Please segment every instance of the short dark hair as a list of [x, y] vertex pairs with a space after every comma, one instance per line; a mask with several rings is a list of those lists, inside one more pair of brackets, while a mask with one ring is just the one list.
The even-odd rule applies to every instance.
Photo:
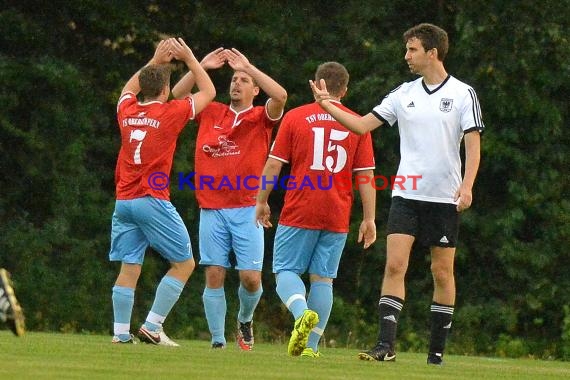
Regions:
[[340, 96], [347, 87], [349, 80], [349, 74], [346, 68], [341, 64], [337, 62], [325, 62], [318, 66], [315, 75], [315, 79], [317, 82], [321, 79], [325, 79], [326, 86], [329, 93], [334, 96]]
[[149, 65], [142, 68], [139, 77], [139, 85], [140, 85], [143, 98], [157, 98], [166, 85], [169, 84], [170, 80], [171, 69], [169, 65], [163, 65], [155, 64], [153, 65]]
[[[252, 83], [254, 86], [255, 87], [259, 87], [259, 86], [254, 78], [249, 74], [244, 72], [245, 71], [239, 71], [244, 73], [247, 75], [251, 78], [252, 82]], [[238, 72], [238, 71], [234, 71], [234, 73], [232, 75], [232, 79], [236, 72]]]
[[403, 35], [404, 43], [407, 43], [410, 39], [415, 38], [420, 40], [425, 50], [425, 52], [436, 47], [438, 60], [443, 62], [447, 56], [449, 45], [447, 32], [443, 29], [435, 25], [427, 23], [421, 23], [407, 30]]

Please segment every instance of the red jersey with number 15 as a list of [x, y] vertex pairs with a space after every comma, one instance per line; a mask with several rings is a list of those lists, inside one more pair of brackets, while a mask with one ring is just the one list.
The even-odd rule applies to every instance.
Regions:
[[[352, 133], [339, 123], [316, 102], [290, 110], [284, 117], [269, 156], [270, 157], [291, 165], [290, 176], [285, 197], [285, 202], [279, 218], [279, 224], [293, 227], [322, 230], [343, 233], [348, 232], [350, 215], [353, 198], [352, 176], [354, 172], [374, 169], [375, 165], [370, 133], [359, 135]], [[339, 102], [333, 102], [341, 109], [354, 113]], [[282, 184], [281, 178], [278, 185]]]
[[116, 191], [116, 198], [122, 200], [134, 199], [149, 195], [153, 197], [166, 200], [170, 200], [169, 179], [177, 138], [189, 120], [194, 119], [195, 111], [191, 96], [181, 100], [173, 100], [166, 103], [155, 101], [144, 103], [139, 103], [134, 93], [127, 92], [119, 99], [117, 107], [117, 118], [121, 136], [121, 146], [115, 171]]

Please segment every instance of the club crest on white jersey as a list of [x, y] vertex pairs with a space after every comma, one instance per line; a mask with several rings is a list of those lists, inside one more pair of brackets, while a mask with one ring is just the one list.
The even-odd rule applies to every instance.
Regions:
[[441, 112], [447, 113], [451, 111], [452, 110], [453, 100], [453, 99], [446, 98], [442, 98], [440, 102], [440, 106], [439, 108]]

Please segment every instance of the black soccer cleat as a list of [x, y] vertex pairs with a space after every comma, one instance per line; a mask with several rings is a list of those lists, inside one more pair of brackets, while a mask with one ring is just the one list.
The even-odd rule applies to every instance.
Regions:
[[440, 353], [429, 353], [427, 359], [427, 364], [430, 365], [443, 365], [442, 354]]
[[358, 353], [359, 360], [378, 361], [396, 361], [396, 356], [395, 352], [389, 345], [382, 343], [377, 343], [375, 347], [370, 350]]

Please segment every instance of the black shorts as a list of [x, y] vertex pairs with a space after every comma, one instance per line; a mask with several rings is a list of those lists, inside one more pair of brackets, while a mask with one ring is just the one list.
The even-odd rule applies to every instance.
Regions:
[[404, 234], [414, 236], [417, 244], [429, 247], [433, 246], [444, 247], [456, 247], [458, 238], [459, 222], [459, 212], [457, 212], [455, 204], [429, 202], [407, 199], [400, 197], [393, 197], [389, 214], [387, 226], [387, 234]]

